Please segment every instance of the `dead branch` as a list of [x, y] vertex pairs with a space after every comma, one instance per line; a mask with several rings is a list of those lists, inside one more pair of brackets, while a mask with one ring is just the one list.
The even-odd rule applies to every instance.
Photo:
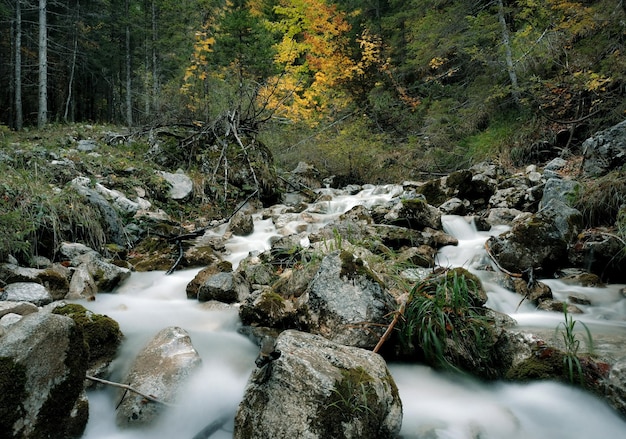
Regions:
[[388, 326], [385, 332], [381, 337], [378, 342], [376, 346], [374, 347], [373, 352], [376, 353], [380, 350], [382, 346], [389, 338], [394, 328], [398, 322], [400, 318], [404, 316], [404, 312], [408, 299], [407, 300], [403, 300], [392, 321]]
[[144, 393], [134, 388], [129, 385], [118, 383], [87, 375], [84, 377], [89, 380], [108, 385], [120, 388], [125, 389], [134, 393], [135, 393], [149, 401], [162, 404], [169, 407], [173, 407], [174, 405], [164, 401], [160, 400], [153, 396]]
[[512, 277], [518, 278], [522, 278], [522, 274], [518, 273], [514, 273], [507, 270], [502, 267], [495, 258], [490, 249], [489, 245], [489, 241], [486, 241], [484, 246], [487, 254], [491, 259], [499, 270]]

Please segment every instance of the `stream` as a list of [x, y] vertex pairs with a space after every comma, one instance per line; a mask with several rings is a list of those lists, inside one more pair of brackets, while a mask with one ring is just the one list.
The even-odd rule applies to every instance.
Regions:
[[[179, 271], [167, 276], [162, 272], [135, 273], [112, 294], [98, 294], [96, 302], [79, 302], [94, 312], [108, 315], [118, 322], [125, 337], [118, 356], [111, 366], [111, 380], [120, 382], [137, 352], [160, 330], [168, 326], [180, 326], [188, 332], [203, 361], [202, 367], [182, 392], [176, 406], [165, 413], [153, 429], [121, 430], [114, 424], [118, 390], [110, 387], [89, 391], [90, 417], [83, 439], [191, 439], [209, 423], [224, 414], [233, 419], [259, 348], [237, 331], [240, 325], [236, 306], [210, 304], [186, 299], [185, 287], [200, 269]], [[420, 439], [554, 439], [611, 438], [626, 437], [626, 422], [601, 400], [581, 390], [551, 382], [538, 382], [529, 384], [485, 383], [468, 378], [438, 372], [421, 365], [390, 364], [389, 368], [398, 386], [403, 405], [402, 437]], [[402, 186], [365, 186], [359, 191], [321, 190], [328, 200], [312, 204], [302, 213], [283, 213], [285, 207], [275, 206], [255, 215], [255, 231], [251, 236], [230, 238], [226, 246], [230, 254], [226, 258], [236, 266], [249, 252], [268, 250], [270, 238], [298, 232], [314, 232], [356, 205], [374, 206], [402, 195]], [[479, 232], [464, 217], [444, 216], [444, 229], [460, 240], [458, 246], [442, 248], [438, 255], [438, 264], [444, 266], [463, 266], [480, 276], [489, 298], [486, 306], [511, 315], [521, 327], [548, 337], [557, 337], [555, 330], [564, 317], [560, 314], [538, 311], [528, 303], [520, 303], [520, 296], [499, 286], [494, 273], [477, 269], [489, 263], [483, 245], [489, 235], [502, 233], [506, 228], [496, 228], [489, 232]], [[625, 285], [612, 285], [602, 288], [573, 287], [559, 280], [546, 280], [557, 299], [564, 299], [573, 291], [591, 298], [592, 305], [580, 306], [586, 313], [574, 317], [585, 323], [599, 339], [597, 348], [606, 356], [615, 355], [615, 343], [623, 343], [626, 333], [626, 300], [620, 291]], [[210, 438], [232, 438], [232, 421]], [[210, 233], [223, 234], [227, 226], [223, 226]]]

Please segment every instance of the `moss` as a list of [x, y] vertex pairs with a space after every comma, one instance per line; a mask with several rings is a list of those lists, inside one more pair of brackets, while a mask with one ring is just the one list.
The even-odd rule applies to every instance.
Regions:
[[547, 348], [537, 352], [532, 356], [509, 370], [506, 375], [506, 379], [518, 381], [541, 380], [566, 380], [564, 372], [563, 353], [551, 348]]
[[437, 180], [431, 180], [426, 183], [418, 188], [417, 192], [425, 196], [428, 202], [433, 205], [440, 205], [448, 199], [447, 194], [443, 191], [441, 187], [440, 180], [436, 179]]
[[377, 402], [377, 396], [372, 382], [372, 378], [364, 368], [358, 367], [350, 369], [341, 369], [341, 377], [336, 381], [329, 397], [321, 403], [312, 424], [321, 437], [346, 438], [343, 424], [348, 423], [364, 422], [367, 424], [366, 431], [361, 432], [364, 437], [375, 437], [378, 429], [378, 419], [373, 408]]
[[380, 285], [381, 288], [384, 288], [384, 282], [366, 266], [363, 260], [357, 257], [355, 258], [351, 252], [344, 250], [340, 254], [341, 266], [340, 277], [346, 277], [351, 280], [353, 280], [360, 276], [365, 278]]
[[25, 367], [15, 362], [12, 358], [6, 357], [0, 357], [0, 431], [7, 435], [7, 437], [14, 437], [8, 433], [12, 432], [14, 423], [22, 417], [25, 413], [22, 403], [27, 397], [26, 382], [26, 372]]
[[33, 432], [29, 437], [33, 439], [59, 437], [68, 438], [77, 438], [81, 436], [88, 420], [88, 411], [80, 410], [77, 414], [85, 418], [79, 419], [70, 417], [84, 388], [84, 381], [88, 363], [88, 353], [82, 329], [77, 323], [69, 332], [68, 350], [65, 355], [65, 363], [68, 373], [50, 392], [38, 414]]
[[71, 317], [83, 332], [88, 351], [88, 358], [91, 365], [100, 360], [112, 358], [115, 354], [123, 336], [116, 321], [107, 316], [93, 313], [81, 305], [77, 304], [69, 304], [64, 306], [56, 308], [54, 313]]

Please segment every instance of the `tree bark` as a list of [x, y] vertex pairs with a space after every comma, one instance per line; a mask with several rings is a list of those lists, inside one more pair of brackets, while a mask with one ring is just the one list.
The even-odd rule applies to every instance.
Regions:
[[48, 117], [47, 112], [47, 37], [47, 0], [39, 0], [39, 60], [38, 65], [39, 69], [38, 110], [38, 128], [42, 128], [46, 125]]
[[498, 18], [501, 26], [502, 36], [502, 40], [505, 51], [505, 60], [509, 77], [511, 84], [511, 93], [516, 105], [519, 107], [521, 106], [521, 101], [517, 77], [512, 57], [512, 53], [510, 41], [510, 35], [507, 23], [506, 23], [503, 0], [498, 0]]
[[16, 11], [15, 15], [16, 19], [15, 36], [15, 48], [14, 83], [15, 128], [18, 131], [22, 129], [23, 125], [22, 85], [21, 59], [22, 41], [22, 27], [21, 4], [22, 0], [16, 0]]
[[73, 90], [78, 47], [78, 23], [80, 16], [80, 4], [77, 0], [75, 15], [74, 28], [72, 62], [71, 60], [70, 74], [68, 86], [68, 91], [63, 120], [68, 123], [69, 109], [73, 99]]
[[126, 70], [126, 121], [128, 126], [131, 127], [133, 123], [132, 112], [132, 92], [131, 69], [131, 54], [130, 33], [129, 0], [125, 0], [126, 24], [125, 36], [126, 50], [125, 58]]

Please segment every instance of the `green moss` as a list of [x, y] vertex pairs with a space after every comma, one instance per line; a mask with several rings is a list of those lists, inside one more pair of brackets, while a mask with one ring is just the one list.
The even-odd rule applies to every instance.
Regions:
[[39, 412], [33, 432], [29, 437], [36, 439], [53, 438], [51, 437], [76, 438], [81, 437], [88, 418], [88, 410], [79, 410], [78, 414], [83, 419], [69, 418], [84, 388], [84, 381], [88, 363], [88, 353], [82, 329], [77, 323], [69, 333], [68, 350], [65, 355], [65, 363], [68, 373], [50, 392]]
[[83, 332], [88, 351], [88, 358], [91, 365], [100, 360], [112, 358], [115, 354], [123, 336], [116, 321], [107, 316], [93, 313], [81, 305], [77, 304], [69, 304], [55, 309], [54, 313], [71, 317]]
[[506, 375], [506, 379], [518, 381], [543, 380], [565, 380], [563, 360], [563, 354], [551, 348], [548, 348], [543, 351], [537, 353], [509, 370]]
[[14, 437], [8, 433], [12, 432], [14, 423], [22, 417], [25, 413], [22, 403], [27, 397], [26, 382], [26, 372], [25, 367], [15, 362], [12, 358], [6, 357], [0, 357], [0, 432], [4, 432], [9, 437]]
[[370, 374], [362, 367], [341, 370], [341, 378], [336, 381], [330, 395], [320, 407], [314, 420], [313, 425], [322, 437], [345, 438], [343, 423], [358, 423], [362, 427], [361, 436], [366, 437], [379, 437], [380, 423], [383, 417], [382, 408], [378, 401], [378, 397], [374, 385], [374, 381]]
[[346, 277], [351, 280], [353, 280], [360, 276], [365, 278], [378, 284], [384, 289], [384, 283], [367, 267], [362, 259], [356, 257], [349, 251], [344, 250], [340, 252], [341, 266], [340, 277]]

